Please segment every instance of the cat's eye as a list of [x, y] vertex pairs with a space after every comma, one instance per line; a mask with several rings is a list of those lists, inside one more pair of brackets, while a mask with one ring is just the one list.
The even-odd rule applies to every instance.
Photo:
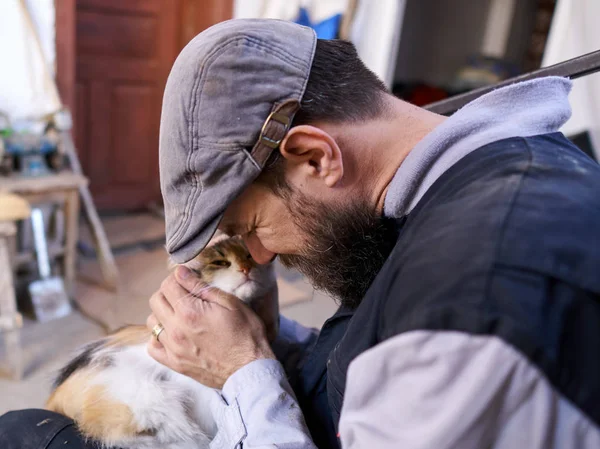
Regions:
[[232, 264], [228, 261], [224, 260], [214, 260], [216, 261], [212, 261], [211, 264], [212, 265], [220, 267], [228, 267]]

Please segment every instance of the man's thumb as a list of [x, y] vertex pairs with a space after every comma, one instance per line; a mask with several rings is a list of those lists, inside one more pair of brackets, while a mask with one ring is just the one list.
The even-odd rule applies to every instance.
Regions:
[[203, 282], [199, 276], [188, 268], [184, 266], [179, 266], [176, 270], [175, 274], [178, 281], [181, 286], [190, 292], [191, 295], [198, 297], [208, 302], [215, 303], [228, 309], [232, 309], [232, 299], [238, 302], [238, 299], [214, 287], [212, 287]]
[[204, 283], [199, 275], [185, 266], [179, 265], [175, 271], [176, 278], [181, 287], [185, 288], [189, 292], [193, 295], [198, 295], [203, 289], [207, 289], [210, 287]]

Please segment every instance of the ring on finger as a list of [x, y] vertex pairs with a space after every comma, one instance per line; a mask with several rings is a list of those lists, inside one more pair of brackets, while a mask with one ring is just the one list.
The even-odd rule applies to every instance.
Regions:
[[159, 337], [162, 332], [164, 331], [164, 326], [163, 328], [162, 324], [159, 323], [155, 325], [152, 330], [152, 335], [157, 339], [155, 340], [159, 341]]

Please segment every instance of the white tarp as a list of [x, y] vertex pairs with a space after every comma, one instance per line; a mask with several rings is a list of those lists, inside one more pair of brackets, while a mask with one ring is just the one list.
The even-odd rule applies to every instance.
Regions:
[[[350, 33], [350, 39], [356, 47], [359, 55], [367, 67], [380, 77], [388, 87], [392, 86], [405, 6], [405, 0], [358, 0], [358, 4]], [[337, 12], [346, 10], [348, 0], [235, 0], [234, 7], [234, 18], [276, 18], [286, 20], [295, 20], [300, 6], [306, 7], [313, 21], [318, 22]]]
[[[9, 115], [11, 121], [26, 119], [38, 119], [43, 116], [57, 111], [61, 105], [54, 80], [55, 66], [55, 17], [54, 0], [0, 0], [0, 54], [2, 59], [0, 65], [0, 110]], [[31, 21], [40, 38], [41, 50], [32, 31]], [[31, 23], [28, 19], [23, 8], [24, 4], [30, 13]]]
[[[561, 0], [557, 4], [543, 60], [543, 66], [549, 66], [593, 51], [600, 50], [600, 28], [598, 24], [600, 16], [600, 0]], [[588, 131], [597, 156], [600, 157], [600, 72], [575, 80], [570, 98], [573, 109], [573, 114], [562, 130], [565, 134], [570, 135]]]

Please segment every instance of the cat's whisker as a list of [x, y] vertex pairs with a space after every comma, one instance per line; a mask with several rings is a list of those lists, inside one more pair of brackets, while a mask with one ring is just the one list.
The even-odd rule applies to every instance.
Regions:
[[178, 298], [174, 305], [175, 306], [185, 300], [191, 299], [193, 300], [200, 299], [199, 296], [200, 294], [213, 288], [214, 287], [207, 286], [203, 286], [200, 288], [194, 287], [191, 291], [184, 295]]
[[198, 297], [201, 294], [205, 292], [207, 292], [211, 290], [214, 290], [214, 287], [208, 286], [204, 286], [200, 288], [195, 288], [190, 292], [194, 297]]
[[174, 307], [178, 306], [181, 302], [189, 299], [190, 298], [194, 299], [196, 298], [194, 294], [193, 293], [189, 293], [185, 295], [180, 297], [179, 297], [173, 305]]

